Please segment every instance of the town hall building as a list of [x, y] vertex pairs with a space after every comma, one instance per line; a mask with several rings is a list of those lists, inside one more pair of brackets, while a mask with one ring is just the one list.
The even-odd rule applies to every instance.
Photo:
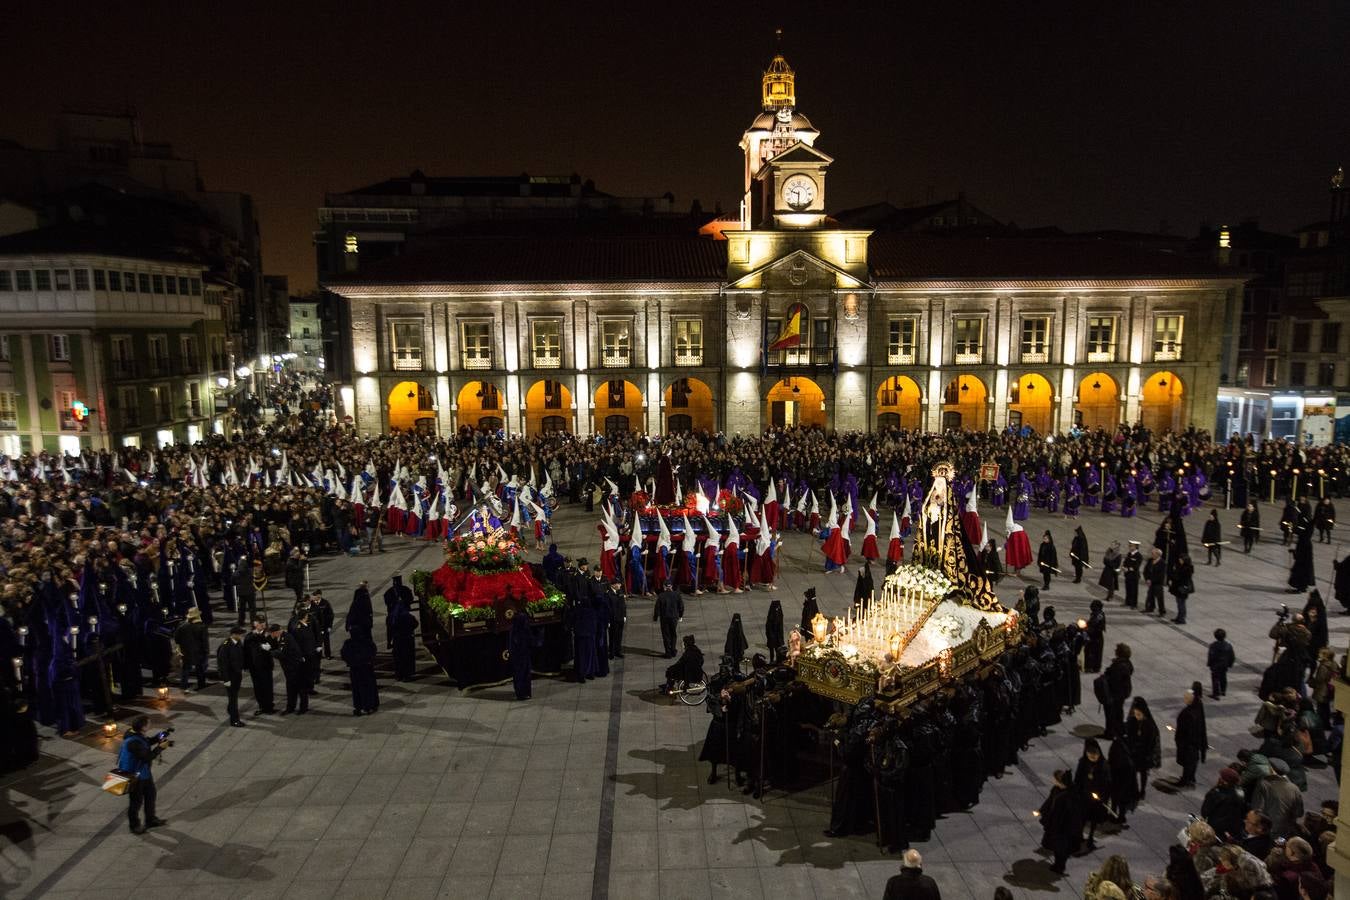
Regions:
[[709, 431], [748, 434], [795, 423], [849, 431], [891, 426], [925, 430], [1027, 427], [1041, 433], [1141, 422], [1155, 431], [1213, 427], [1223, 350], [1240, 304], [1243, 279], [1204, 260], [1105, 239], [998, 236], [945, 228], [941, 233], [854, 226], [827, 213], [832, 159], [796, 101], [794, 73], [780, 54], [763, 74], [761, 110], [741, 137], [744, 193], [738, 212], [724, 217], [677, 213], [672, 198], [615, 198], [576, 178], [429, 178], [420, 174], [330, 198], [320, 214], [321, 279], [335, 305], [342, 347], [334, 355], [342, 411], [362, 434], [421, 428], [445, 435], [468, 427], [524, 434]]

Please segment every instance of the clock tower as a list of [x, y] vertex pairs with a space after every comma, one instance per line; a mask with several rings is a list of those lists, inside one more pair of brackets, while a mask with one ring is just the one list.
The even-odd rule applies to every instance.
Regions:
[[774, 56], [762, 77], [762, 110], [743, 135], [740, 144], [745, 156], [741, 228], [761, 226], [799, 228], [817, 226], [824, 215], [824, 169], [831, 160], [827, 155], [811, 149], [819, 133], [807, 118], [796, 109], [795, 74], [780, 52]]

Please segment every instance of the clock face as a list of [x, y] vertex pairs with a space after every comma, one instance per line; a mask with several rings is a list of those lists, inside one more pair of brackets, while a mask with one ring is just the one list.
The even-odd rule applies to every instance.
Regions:
[[785, 180], [782, 190], [782, 196], [788, 207], [799, 210], [809, 207], [817, 196], [817, 185], [811, 178], [803, 174], [794, 174]]

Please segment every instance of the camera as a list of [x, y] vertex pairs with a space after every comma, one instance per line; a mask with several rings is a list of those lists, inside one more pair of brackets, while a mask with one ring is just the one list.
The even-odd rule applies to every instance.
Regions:
[[174, 742], [170, 736], [174, 732], [174, 728], [170, 727], [162, 730], [153, 736], [153, 743], [165, 746], [173, 746]]

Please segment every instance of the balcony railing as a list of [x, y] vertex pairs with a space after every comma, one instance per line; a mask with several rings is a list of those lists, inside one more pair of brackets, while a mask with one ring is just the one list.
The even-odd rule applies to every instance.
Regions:
[[970, 351], [969, 350], [963, 351], [959, 350], [954, 353], [954, 363], [958, 365], [977, 365], [983, 363], [983, 356], [982, 351], [978, 350]]
[[766, 352], [766, 366], [823, 366], [833, 364], [833, 347], [813, 347], [811, 348], [793, 348]]
[[462, 354], [462, 367], [467, 370], [489, 370], [493, 368], [493, 359], [491, 353], [483, 353], [467, 351]]
[[16, 431], [18, 428], [18, 422], [17, 417], [4, 417], [0, 419], [0, 431]]
[[690, 349], [688, 350], [676, 350], [674, 354], [674, 365], [678, 367], [695, 367], [703, 365], [703, 353], [701, 349]]
[[75, 418], [73, 412], [66, 410], [59, 411], [59, 426], [62, 431], [74, 431], [78, 430], [79, 424]]
[[1023, 350], [1020, 354], [1020, 361], [1023, 363], [1044, 363], [1048, 362], [1048, 353], [1044, 350]]
[[1113, 345], [1104, 349], [1088, 350], [1086, 356], [1086, 362], [1098, 362], [1107, 363], [1114, 362], [1116, 357], [1115, 347]]
[[892, 365], [911, 365], [915, 363], [916, 356], [912, 348], [888, 348], [887, 362]]
[[401, 354], [395, 354], [392, 358], [392, 369], [398, 371], [419, 371], [423, 369], [423, 360], [420, 354], [403, 353]]
[[631, 366], [631, 352], [626, 349], [604, 349], [602, 353], [601, 361], [604, 368], [619, 368]]
[[532, 354], [532, 363], [534, 368], [539, 369], [558, 369], [562, 367], [562, 358], [560, 353], [542, 353], [536, 352]]
[[1154, 361], [1176, 361], [1182, 359], [1182, 344], [1179, 342], [1169, 342], [1167, 343], [1155, 343], [1154, 348]]

